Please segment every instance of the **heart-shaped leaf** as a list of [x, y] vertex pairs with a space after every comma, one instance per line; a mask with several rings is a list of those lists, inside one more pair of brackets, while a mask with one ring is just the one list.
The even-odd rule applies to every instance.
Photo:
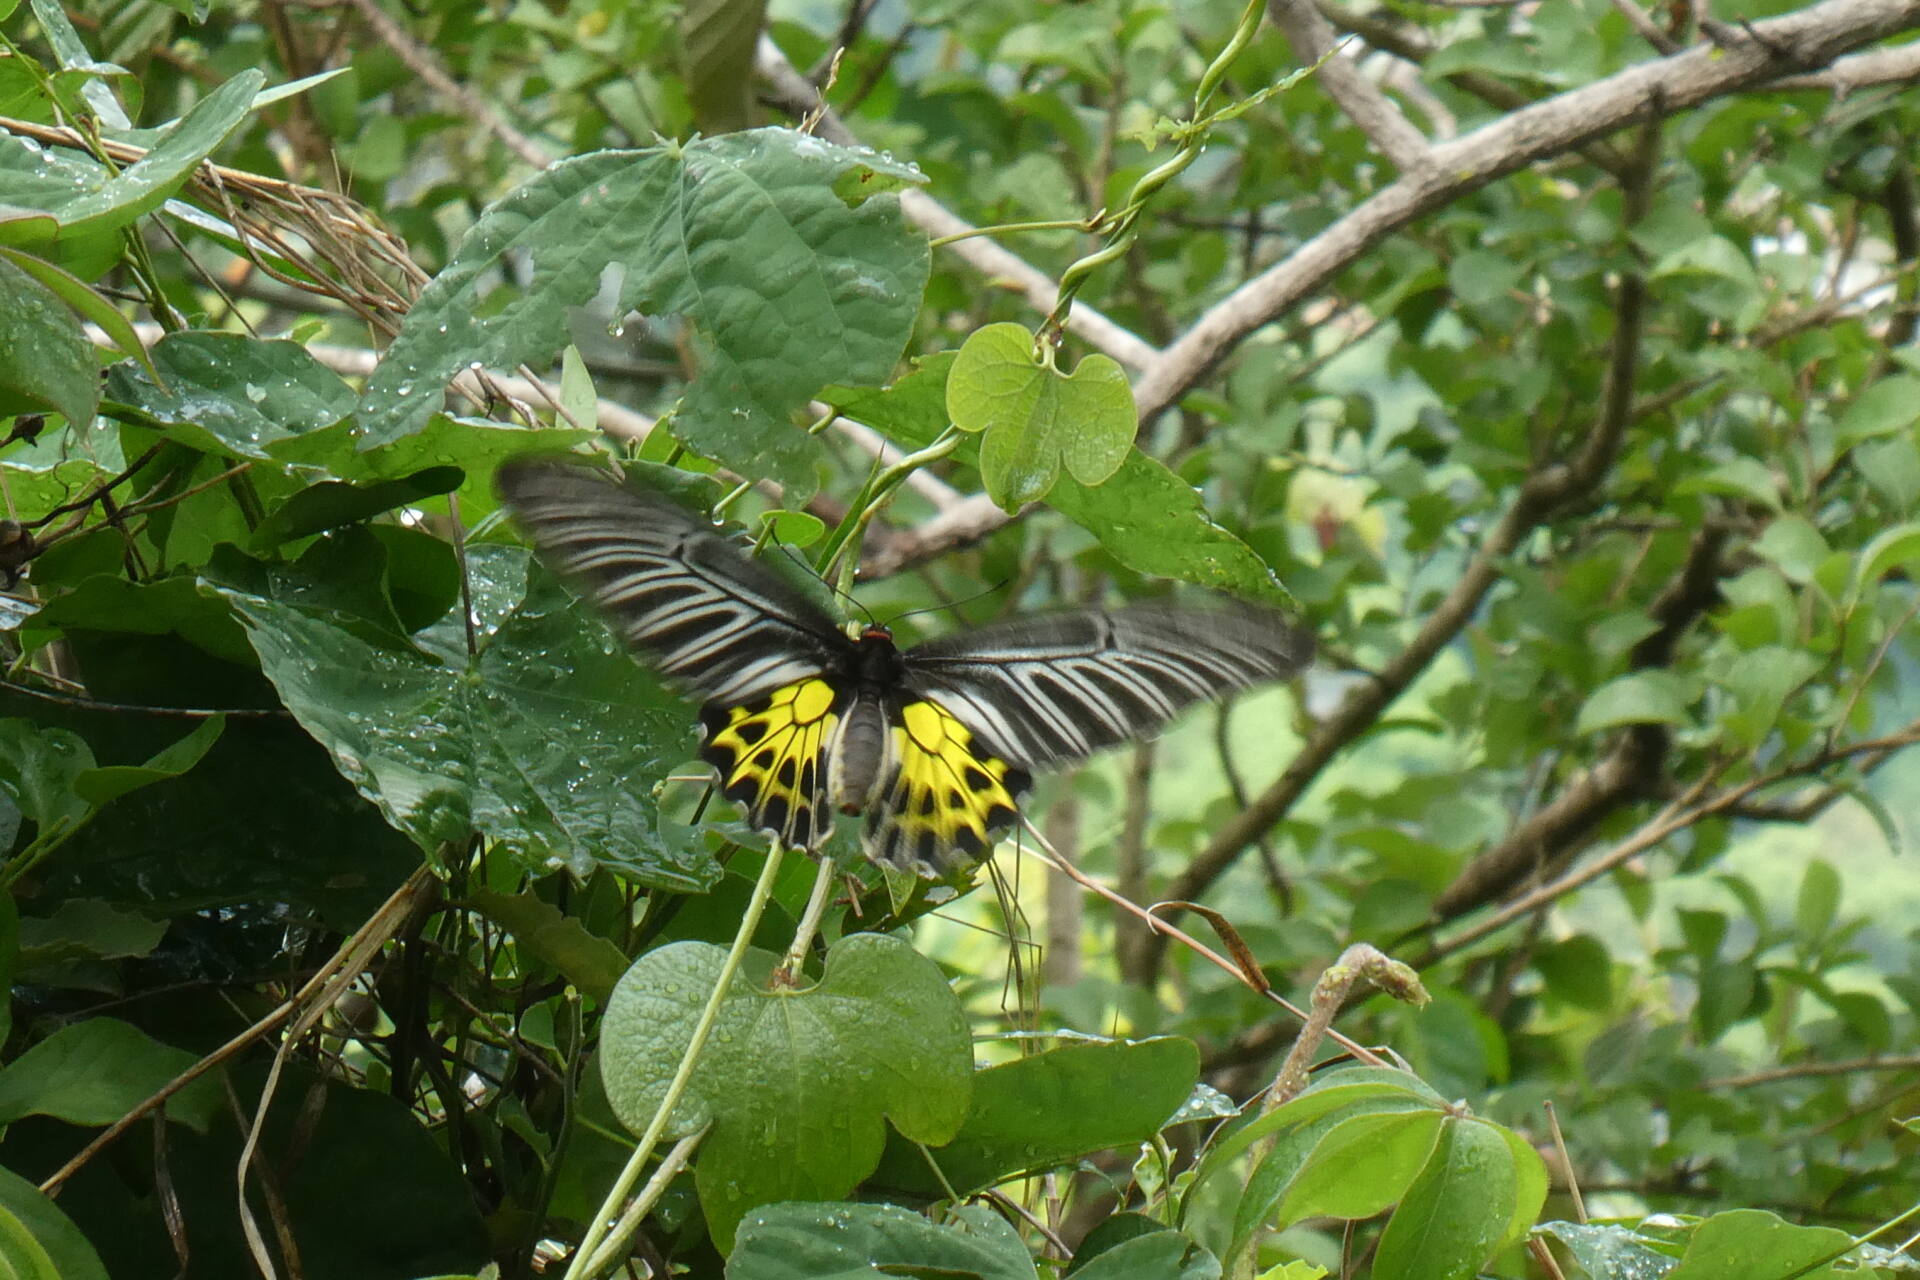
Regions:
[[1062, 466], [1083, 485], [1097, 485], [1114, 474], [1127, 456], [1137, 426], [1137, 413], [1124, 370], [1108, 356], [1091, 355], [1067, 376], [1035, 358], [1033, 337], [1019, 324], [1003, 323], [982, 327], [966, 340], [953, 364], [946, 386], [946, 411], [960, 430], [985, 433], [980, 448], [980, 468], [988, 493], [1008, 512], [1044, 497], [1056, 484]]
[[[807, 991], [770, 990], [747, 974], [737, 972], [689, 1086], [676, 1107], [670, 1132], [681, 1136], [712, 1123], [696, 1164], [696, 1186], [714, 1239], [725, 1250], [742, 1216], [757, 1207], [785, 1200], [838, 1200], [877, 1166], [885, 1136], [883, 1117], [907, 1138], [936, 1146], [951, 1140], [968, 1112], [972, 1070], [970, 1042], [962, 1010], [939, 967], [896, 938], [858, 933], [832, 946], [821, 982]], [[690, 1041], [692, 1029], [725, 964], [724, 948], [685, 941], [651, 951], [630, 968], [615, 988], [603, 1023], [602, 1073], [613, 1111], [636, 1134], [647, 1128]], [[753, 952], [748, 966], [765, 975], [776, 960], [769, 953]]]

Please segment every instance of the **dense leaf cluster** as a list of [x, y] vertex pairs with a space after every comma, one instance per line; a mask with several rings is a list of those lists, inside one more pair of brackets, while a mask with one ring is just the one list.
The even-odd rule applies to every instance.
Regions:
[[[1733, 24], [1690, 6], [966, 1], [408, 6], [0, 2], [0, 886], [0, 1264], [25, 1277], [725, 1274], [749, 1280], [893, 1272], [991, 1277], [1771, 1277], [1905, 1274], [1914, 1205], [1920, 890], [1898, 853], [1914, 836], [1920, 540], [1920, 228], [1914, 3], [1745, 6]], [[490, 476], [510, 455], [597, 449], [719, 519], [841, 613], [869, 610], [913, 635], [1178, 584], [1286, 604], [1321, 638], [1317, 667], [1043, 785], [1028, 834], [1118, 893], [1109, 901], [1008, 847], [999, 878], [888, 879], [838, 839], [832, 875], [768, 846], [704, 788], [688, 708], [541, 569], [497, 508]], [[1419, 971], [1368, 968], [1366, 942]]]

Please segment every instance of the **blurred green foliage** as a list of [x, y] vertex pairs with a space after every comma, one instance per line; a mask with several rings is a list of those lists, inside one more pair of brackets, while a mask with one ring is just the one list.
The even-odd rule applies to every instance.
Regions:
[[[692, 715], [524, 553], [489, 483], [503, 457], [608, 447], [787, 553], [822, 565], [838, 547], [861, 555], [860, 602], [909, 640], [1007, 615], [1164, 589], [1291, 597], [1323, 656], [1313, 670], [1042, 783], [1033, 815], [1062, 854], [1136, 903], [1165, 906], [1223, 965], [1003, 848], [998, 894], [848, 865], [797, 987], [766, 986], [815, 879], [791, 858], [777, 876], [714, 1051], [672, 1134], [708, 1144], [649, 1204], [632, 1267], [742, 1277], [1902, 1274], [1919, 1180], [1920, 886], [1901, 851], [1920, 834], [1920, 7], [1276, 4], [1218, 83], [1204, 148], [1179, 124], [1249, 8], [1225, 1], [412, 4], [0, 0], [0, 1260], [17, 1275], [418, 1277], [586, 1272], [568, 1253], [603, 1207], [717, 977], [765, 844], [724, 803], [707, 803]], [[1299, 1027], [1257, 985], [1301, 1001], [1350, 943], [1415, 965], [1423, 1006], [1359, 990], [1334, 1025], [1406, 1069], [1335, 1062], [1263, 1105]], [[1006, 328], [1019, 412], [999, 418], [945, 376], [966, 339], [989, 325], [1038, 326], [1064, 273], [1184, 145], [1192, 164], [1149, 194], [1122, 252], [1081, 283], [1056, 368]], [[854, 540], [885, 461], [944, 441]], [[1263, 93], [1324, 53], [1319, 20], [1353, 39], [1321, 76]], [[1644, 73], [1623, 115], [1590, 88]]]

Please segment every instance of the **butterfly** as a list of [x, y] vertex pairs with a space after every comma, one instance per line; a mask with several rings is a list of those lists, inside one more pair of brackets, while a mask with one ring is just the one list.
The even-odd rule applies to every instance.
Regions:
[[1158, 603], [1066, 610], [962, 632], [901, 650], [884, 626], [869, 625], [852, 637], [801, 591], [662, 493], [622, 485], [597, 469], [549, 456], [509, 460], [498, 473], [497, 490], [545, 562], [596, 604], [618, 636], [671, 682], [701, 698], [702, 758], [716, 769], [720, 793], [743, 806], [750, 823], [794, 848], [813, 850], [831, 831], [836, 813], [865, 815], [861, 843], [869, 859], [931, 877], [985, 856], [1016, 817], [1034, 768], [1082, 759], [1103, 748], [1151, 735], [1191, 703], [1291, 675], [1311, 658], [1312, 637], [1273, 610], [1225, 600], [1198, 607]]

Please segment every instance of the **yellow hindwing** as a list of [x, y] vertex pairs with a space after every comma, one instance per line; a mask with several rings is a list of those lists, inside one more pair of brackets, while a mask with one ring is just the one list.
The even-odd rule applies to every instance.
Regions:
[[865, 843], [870, 857], [904, 868], [919, 867], [934, 875], [945, 871], [957, 853], [974, 860], [985, 856], [997, 834], [1017, 818], [1016, 795], [1031, 783], [1026, 772], [988, 751], [959, 719], [933, 699], [924, 699], [903, 705], [891, 730], [894, 770], [887, 786], [868, 812]]
[[712, 702], [701, 711], [707, 737], [700, 754], [718, 770], [721, 794], [743, 805], [753, 827], [777, 834], [788, 847], [811, 848], [831, 827], [831, 813], [826, 794], [828, 771], [825, 756], [839, 718], [841, 696], [823, 679], [809, 678], [784, 686], [753, 702], [731, 707]]

